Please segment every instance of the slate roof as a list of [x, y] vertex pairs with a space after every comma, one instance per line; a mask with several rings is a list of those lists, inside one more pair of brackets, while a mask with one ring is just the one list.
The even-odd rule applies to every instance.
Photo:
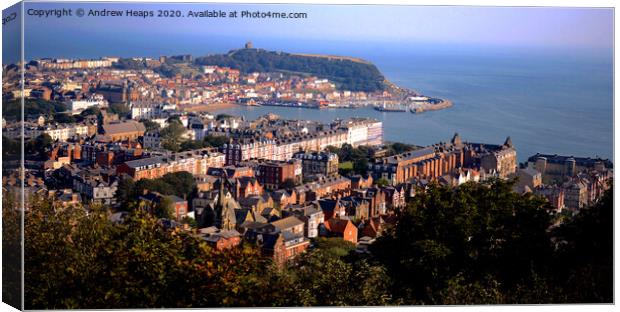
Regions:
[[102, 126], [105, 134], [109, 135], [118, 134], [129, 132], [145, 132], [146, 130], [143, 124], [139, 122], [135, 121], [124, 121], [126, 122], [105, 124]]
[[290, 216], [276, 221], [271, 222], [271, 223], [282, 231], [292, 228], [296, 226], [302, 225], [305, 223], [294, 216]]

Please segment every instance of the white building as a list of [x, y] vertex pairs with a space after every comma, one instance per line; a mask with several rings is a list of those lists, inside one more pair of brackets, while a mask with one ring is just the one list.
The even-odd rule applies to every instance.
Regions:
[[347, 143], [355, 147], [363, 145], [379, 145], [383, 143], [383, 131], [382, 122], [377, 120], [371, 119], [354, 119], [356, 118], [350, 120], [346, 123], [348, 141]]
[[78, 114], [90, 107], [108, 107], [108, 102], [100, 95], [96, 95], [86, 100], [73, 100], [69, 101], [68, 105], [70, 110], [72, 114]]

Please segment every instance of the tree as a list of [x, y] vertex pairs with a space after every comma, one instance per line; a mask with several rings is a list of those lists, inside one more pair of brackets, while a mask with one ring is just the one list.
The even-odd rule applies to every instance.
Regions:
[[22, 146], [20, 141], [3, 136], [2, 137], [2, 153], [4, 157], [21, 155], [22, 151]]
[[127, 203], [132, 200], [133, 200], [136, 195], [135, 192], [135, 181], [130, 177], [126, 177], [119, 180], [116, 193], [117, 200], [121, 203]]
[[613, 216], [614, 212], [613, 197], [613, 186], [610, 181], [609, 188], [602, 197], [593, 207], [581, 209], [575, 217], [562, 225], [554, 231], [558, 245], [557, 264], [553, 267], [559, 284], [564, 286], [564, 291], [568, 302], [613, 302], [613, 243]]
[[286, 269], [274, 273], [275, 284], [281, 285], [281, 297], [275, 298], [278, 306], [334, 306], [367, 305], [384, 305], [391, 302], [391, 298], [388, 292], [389, 280], [383, 267], [376, 264], [372, 264], [365, 259], [357, 256], [352, 252], [354, 245], [341, 239], [318, 239], [316, 248], [308, 251], [289, 263]]
[[182, 149], [180, 145], [184, 140], [182, 136], [187, 130], [181, 123], [176, 121], [171, 121], [169, 125], [160, 131], [162, 142], [162, 146], [166, 149], [176, 152]]
[[10, 191], [3, 191], [2, 202], [2, 281], [3, 285], [2, 290], [2, 298], [4, 302], [18, 309], [21, 307], [21, 291], [22, 287], [21, 278], [22, 273], [21, 266], [22, 260], [21, 219], [19, 193]]
[[125, 104], [121, 103], [110, 103], [107, 109], [108, 112], [114, 114], [118, 114], [120, 118], [121, 117], [125, 117], [129, 115], [130, 111], [129, 106]]
[[382, 187], [389, 185], [390, 183], [387, 179], [382, 177], [382, 178], [379, 179], [375, 181], [375, 184]]
[[397, 142], [388, 145], [389, 153], [391, 155], [400, 154], [405, 152], [410, 151], [415, 149], [415, 146], [403, 143]]
[[[407, 303], [442, 304], [465, 300], [469, 303], [487, 303], [497, 299], [494, 303], [511, 302], [527, 303], [556, 302], [556, 287], [548, 273], [551, 267], [556, 265], [553, 246], [548, 230], [551, 225], [551, 208], [546, 200], [530, 195], [521, 195], [511, 191], [512, 182], [493, 180], [483, 183], [466, 183], [455, 189], [431, 184], [428, 190], [418, 192], [400, 216], [397, 225], [390, 229], [371, 246], [371, 252], [387, 269], [392, 281], [392, 293]], [[473, 291], [469, 299], [453, 292], [466, 290]], [[497, 291], [502, 292], [501, 301], [498, 296]]]
[[44, 155], [47, 150], [51, 149], [53, 140], [47, 133], [43, 133], [37, 137], [29, 140], [25, 142], [24, 147], [26, 154], [32, 154]]
[[287, 189], [291, 189], [297, 186], [298, 184], [295, 180], [291, 178], [288, 178], [284, 180], [281, 186], [282, 188]]
[[144, 124], [146, 131], [155, 131], [160, 129], [160, 124], [147, 119], [141, 119], [140, 122], [142, 122]]
[[368, 170], [368, 162], [367, 158], [363, 157], [365, 158], [360, 158], [356, 159], [353, 165], [353, 170], [358, 174], [366, 174]]
[[165, 197], [160, 198], [159, 202], [156, 203], [153, 208], [153, 214], [158, 218], [173, 219], [175, 214], [174, 209], [174, 204], [172, 200], [167, 196], [163, 196]]
[[163, 176], [162, 180], [169, 185], [172, 189], [174, 194], [180, 197], [183, 197], [191, 193], [196, 186], [195, 180], [192, 174], [186, 171], [180, 171], [182, 172], [169, 173]]
[[[24, 99], [24, 116], [35, 115], [41, 115], [50, 116], [67, 110], [67, 105], [61, 102], [49, 101], [38, 99]], [[2, 114], [5, 119], [13, 121], [22, 119], [21, 103], [21, 99], [14, 99], [2, 104]]]
[[88, 214], [83, 209], [74, 207], [58, 208], [45, 198], [33, 198], [33, 209], [27, 212], [25, 222], [25, 288], [25, 308], [30, 309], [62, 309], [79, 308], [83, 309], [174, 308], [271, 305], [271, 301], [264, 291], [268, 286], [266, 274], [269, 270], [269, 263], [253, 248], [236, 248], [224, 251], [217, 251], [208, 246], [205, 241], [183, 231], [167, 229], [154, 217], [140, 210], [131, 213], [121, 225], [108, 221], [108, 211], [102, 207], [93, 207]]
[[185, 197], [190, 199], [196, 187], [196, 184], [192, 174], [182, 170], [181, 172], [169, 173], [158, 179], [141, 179], [135, 183], [133, 194], [142, 194], [145, 190], [157, 192], [166, 195], [175, 195], [182, 198]]
[[98, 116], [101, 112], [100, 108], [96, 106], [92, 106], [87, 108], [80, 113], [81, 116], [86, 116], [93, 115]]
[[375, 65], [369, 63], [346, 59], [335, 59], [297, 55], [254, 49], [241, 49], [228, 54], [212, 55], [196, 58], [194, 63], [198, 65], [214, 65], [235, 68], [244, 73], [259, 72], [265, 72], [304, 73], [313, 75], [323, 78], [327, 78], [335, 83], [338, 89], [345, 90], [373, 92], [383, 90], [387, 87], [384, 77]]
[[223, 146], [224, 144], [228, 143], [228, 138], [223, 136], [221, 136], [207, 135], [203, 140], [205, 146], [209, 146], [218, 148]]
[[76, 121], [75, 117], [72, 116], [72, 115], [65, 113], [57, 113], [55, 114], [54, 115], [54, 121], [55, 121], [59, 123], [75, 123]]
[[183, 142], [180, 144], [180, 151], [184, 151], [200, 149], [206, 147], [205, 142], [205, 141], [192, 140], [188, 140]]

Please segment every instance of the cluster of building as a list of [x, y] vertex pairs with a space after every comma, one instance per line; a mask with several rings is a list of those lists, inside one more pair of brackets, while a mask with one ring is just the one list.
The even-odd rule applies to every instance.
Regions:
[[[219, 103], [235, 103], [245, 105], [276, 105], [317, 107], [340, 106], [367, 101], [389, 99], [392, 95], [386, 92], [367, 93], [336, 89], [336, 85], [328, 79], [298, 75], [284, 75], [280, 73], [257, 72], [245, 74], [236, 69], [217, 66], [201, 66], [194, 64], [192, 56], [173, 56], [156, 59], [144, 58], [121, 59], [114, 57], [81, 60], [67, 59], [41, 59], [29, 62], [25, 73], [27, 84], [20, 93], [11, 92], [11, 98], [27, 97], [61, 101], [78, 101], [72, 104], [77, 106], [86, 105], [84, 95], [94, 92], [110, 103], [136, 102], [135, 109], [136, 116], [154, 114], [160, 109], [162, 105], [179, 105], [189, 108], [198, 108]], [[192, 77], [164, 73], [160, 70], [161, 65], [174, 66], [179, 62], [189, 64], [192, 69]]]
[[613, 175], [613, 166], [612, 161], [598, 158], [589, 158], [557, 155], [537, 154], [530, 157], [525, 166], [517, 171], [518, 181], [514, 188], [518, 192], [532, 192], [546, 198], [558, 212], [565, 210], [572, 212], [576, 212], [595, 203], [610, 186], [609, 182]]
[[[193, 177], [196, 187], [192, 193], [175, 196], [146, 190], [135, 199], [150, 207], [161, 204], [164, 199], [172, 205], [172, 226], [179, 226], [189, 218], [197, 223], [192, 233], [217, 249], [224, 249], [247, 243], [257, 246], [265, 256], [281, 264], [310, 248], [310, 241], [317, 237], [338, 237], [356, 244], [361, 252], [396, 221], [395, 213], [419, 190], [434, 182], [450, 186], [493, 178], [506, 179], [519, 177], [514, 189], [519, 192], [531, 192], [546, 197], [556, 209], [579, 209], [598, 201], [612, 175], [612, 163], [606, 160], [540, 154], [530, 157], [526, 166], [518, 166], [515, 147], [509, 137], [501, 144], [463, 142], [457, 133], [451, 140], [394, 155], [386, 155], [380, 150], [383, 143], [383, 124], [375, 119], [355, 118], [324, 123], [305, 120], [287, 120], [271, 114], [250, 120], [234, 116], [218, 116], [184, 111], [182, 106], [221, 102], [251, 103], [261, 100], [302, 100], [367, 99], [367, 94], [335, 90], [335, 86], [327, 80], [314, 77], [298, 77], [269, 73], [242, 74], [237, 70], [212, 66], [201, 67], [201, 74], [190, 79], [179, 76], [167, 78], [154, 71], [153, 66], [167, 62], [191, 62], [191, 55], [170, 58], [131, 60], [145, 66], [141, 69], [120, 69], [111, 67], [118, 59], [80, 61], [62, 60], [40, 60], [27, 71], [28, 92], [19, 96], [67, 103], [68, 114], [80, 114], [80, 122], [59, 123], [50, 115], [27, 116], [25, 123], [3, 120], [3, 137], [18, 139], [24, 134], [26, 141], [47, 134], [53, 142], [44, 152], [25, 156], [26, 196], [39, 195], [49, 197], [59, 206], [78, 205], [86, 207], [100, 203], [119, 211], [118, 189], [123, 180], [159, 179], [170, 173], [187, 172]], [[354, 147], [369, 146], [375, 153], [370, 155], [366, 174], [344, 176], [339, 173], [340, 160], [337, 154], [329, 151], [346, 145]], [[206, 138], [222, 138], [226, 142], [217, 147], [199, 148], [178, 152], [166, 150], [161, 129], [169, 125], [172, 119], [181, 123], [184, 134], [176, 139], [201, 141]], [[3, 176], [4, 189], [18, 188], [17, 176], [9, 174]], [[128, 107], [126, 116], [111, 113], [111, 105], [120, 103]], [[18, 164], [19, 160], [6, 158], [5, 168]], [[123, 210], [112, 216], [113, 222], [122, 222]], [[160, 125], [160, 129], [145, 126], [146, 122]], [[3, 97], [16, 97], [13, 93], [3, 91]]]
[[483, 180], [491, 177], [506, 178], [514, 174], [517, 167], [516, 151], [510, 138], [506, 139], [505, 143], [501, 145], [463, 142], [457, 133], [450, 142], [438, 144], [392, 156], [376, 158], [374, 163], [368, 165], [369, 172], [377, 179], [383, 178], [392, 184], [397, 184], [412, 180], [439, 180], [443, 183], [451, 185], [458, 185], [466, 182]]

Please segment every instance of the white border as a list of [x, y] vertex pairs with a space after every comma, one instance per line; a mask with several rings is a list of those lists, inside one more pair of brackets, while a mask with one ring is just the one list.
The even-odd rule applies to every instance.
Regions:
[[[306, 0], [251, 0], [229, 1], [222, 0], [196, 1], [164, 0], [151, 0], [149, 1], [130, 1], [134, 2], [171, 2], [242, 3], [270, 4], [279, 3], [302, 4], [376, 4], [448, 6], [464, 5], [471, 6], [521, 6], [544, 7], [607, 7], [616, 9], [618, 2], [609, 0], [590, 0], [586, 1], [572, 0], [504, 0], [500, 1], [494, 0], [418, 0], [400, 1], [390, 0], [386, 1], [370, 0], [339, 0], [335, 1], [323, 0], [310, 1]], [[585, 310], [590, 311], [606, 311], [619, 309], [614, 305], [546, 305], [528, 306], [514, 305], [512, 306], [501, 306], [441, 307], [433, 306], [398, 307], [344, 308], [348, 311], [369, 311], [369, 309], [381, 309], [381, 311], [399, 311], [419, 309], [438, 311], [489, 311], [493, 310], [510, 311], [519, 311], [523, 310], [580, 312]], [[617, 68], [616, 60], [618, 56], [618, 51], [614, 46], [614, 123], [620, 113], [615, 108], [615, 92], [619, 84], [616, 78]], [[615, 281], [618, 281], [617, 259], [616, 248], [614, 249], [614, 299], [619, 298], [620, 291]], [[615, 140], [618, 136], [618, 130], [614, 125], [614, 164], [618, 164], [617, 160], [620, 149]], [[306, 308], [261, 308], [262, 311], [302, 311]], [[618, 231], [616, 231], [615, 226], [620, 218], [620, 213], [614, 213], [614, 235], [615, 247], [618, 241]], [[4, 10], [19, 1], [17, 0], [3, 1], [0, 7]], [[16, 311], [4, 303], [0, 303], [0, 311]], [[618, 35], [618, 25], [615, 21], [615, 11], [614, 14], [614, 44]], [[119, 0], [108, 0], [106, 1], [87, 1], [89, 2], [130, 2]], [[230, 308], [225, 311], [247, 311], [248, 309]], [[614, 188], [614, 198], [618, 198], [619, 192], [618, 187]], [[313, 308], [311, 309], [330, 310], [341, 309], [343, 308]], [[215, 309], [190, 309], [194, 311], [207, 311]], [[61, 2], [86, 2], [86, 1], [66, 0]], [[190, 311], [179, 309], [167, 309], [167, 311]], [[120, 311], [133, 311], [131, 310], [116, 310]], [[617, 206], [614, 201], [614, 209]], [[0, 31], [0, 42], [2, 36]]]

